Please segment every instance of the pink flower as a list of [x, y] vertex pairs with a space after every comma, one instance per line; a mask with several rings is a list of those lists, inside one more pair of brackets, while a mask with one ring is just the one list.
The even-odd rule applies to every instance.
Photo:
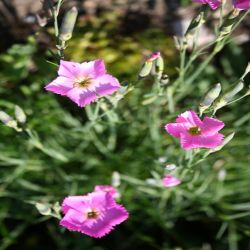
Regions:
[[118, 193], [117, 189], [112, 186], [108, 185], [97, 185], [94, 190], [95, 192], [99, 191], [106, 192], [110, 193], [111, 196], [115, 198], [118, 196], [119, 196], [119, 191]]
[[168, 175], [166, 176], [164, 177], [166, 178], [163, 178], [162, 182], [164, 186], [169, 187], [171, 187], [179, 185], [181, 182], [181, 180], [173, 176], [169, 175]]
[[180, 138], [182, 148], [186, 149], [197, 148], [214, 148], [220, 145], [223, 139], [223, 135], [217, 132], [224, 127], [224, 123], [222, 121], [212, 118], [206, 116], [201, 122], [201, 120], [194, 111], [186, 111], [179, 116], [176, 120], [176, 123], [170, 123], [165, 125], [165, 128], [168, 133], [177, 138]]
[[65, 216], [60, 220], [60, 225], [72, 231], [77, 231], [95, 238], [100, 238], [104, 236], [114, 229], [114, 226], [120, 224], [128, 218], [128, 213], [124, 207], [116, 203], [110, 194], [106, 192], [92, 192], [87, 195], [81, 196], [70, 196], [64, 199], [62, 206], [62, 210]]
[[98, 59], [94, 61], [79, 63], [61, 60], [58, 72], [58, 77], [53, 81], [46, 86], [45, 89], [54, 93], [69, 97], [73, 101], [80, 107], [84, 107], [97, 99], [101, 96], [109, 95], [116, 91], [121, 87], [117, 79], [110, 75], [106, 73], [105, 65], [103, 60]]
[[221, 5], [221, 1], [217, 0], [193, 0], [193, 2], [204, 4], [208, 4], [209, 5], [211, 9], [215, 10], [216, 9]]
[[250, 0], [233, 0], [233, 3], [234, 7], [242, 10], [245, 9], [249, 9], [250, 7]]
[[161, 56], [160, 52], [153, 52], [147, 60], [147, 61], [151, 62], [155, 60]]

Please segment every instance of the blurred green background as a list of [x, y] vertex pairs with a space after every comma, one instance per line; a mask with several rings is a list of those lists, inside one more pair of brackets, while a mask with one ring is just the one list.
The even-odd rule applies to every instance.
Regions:
[[[39, 32], [29, 36], [25, 42], [13, 45], [0, 55], [0, 109], [14, 117], [14, 106], [19, 105], [27, 115], [27, 127], [33, 132], [31, 136], [1, 124], [0, 157], [0, 221], [1, 249], [66, 249], [116, 250], [137, 249], [175, 250], [184, 249], [204, 250], [215, 249], [245, 250], [250, 249], [250, 164], [250, 126], [249, 99], [247, 98], [218, 112], [217, 116], [226, 123], [224, 134], [236, 132], [234, 139], [222, 150], [212, 155], [196, 167], [180, 186], [168, 189], [153, 184], [151, 179], [158, 180], [163, 176], [165, 163], [177, 163], [184, 155], [177, 142], [164, 131], [163, 126], [168, 122], [173, 121], [178, 114], [189, 109], [197, 109], [199, 102], [209, 88], [217, 82], [221, 82], [224, 89], [228, 89], [242, 75], [249, 59], [247, 46], [238, 45], [232, 40], [216, 57], [199, 78], [188, 89], [178, 103], [176, 113], [169, 115], [165, 95], [155, 102], [144, 105], [154, 80], [149, 77], [117, 104], [116, 112], [93, 124], [87, 119], [84, 109], [79, 108], [68, 99], [45, 91], [43, 87], [56, 76], [57, 68], [48, 62], [54, 60], [49, 51], [38, 43]], [[150, 28], [128, 35], [120, 33], [120, 18], [116, 13], [107, 12], [98, 17], [94, 16], [87, 20], [79, 18], [76, 28], [65, 52], [66, 59], [80, 62], [97, 58], [103, 58], [109, 71], [122, 82], [135, 82], [142, 62], [151, 51], [160, 50], [165, 60], [165, 71], [172, 81], [177, 75], [179, 56], [172, 37], [166, 35], [160, 28]], [[55, 218], [40, 215], [33, 203], [37, 202], [54, 204], [69, 195], [77, 195], [92, 191], [94, 186], [100, 184], [110, 184], [113, 171], [121, 173], [120, 202], [130, 211], [130, 218], [107, 236], [98, 240], [62, 229]], [[45, 33], [53, 40], [53, 30], [49, 25]], [[203, 59], [193, 64], [193, 71]], [[53, 50], [53, 42], [48, 45]], [[186, 86], [180, 86], [180, 92]], [[183, 1], [186, 7], [188, 1]]]

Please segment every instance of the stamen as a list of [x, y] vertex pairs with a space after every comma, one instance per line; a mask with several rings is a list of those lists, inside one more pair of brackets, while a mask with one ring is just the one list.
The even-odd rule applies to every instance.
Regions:
[[92, 78], [88, 77], [80, 79], [78, 79], [74, 82], [73, 86], [76, 87], [80, 87], [87, 88], [92, 82]]
[[188, 129], [188, 132], [192, 135], [200, 135], [201, 133], [201, 129], [198, 127], [192, 127]]
[[90, 219], [97, 219], [99, 215], [99, 211], [95, 209], [89, 209], [86, 213], [87, 218]]

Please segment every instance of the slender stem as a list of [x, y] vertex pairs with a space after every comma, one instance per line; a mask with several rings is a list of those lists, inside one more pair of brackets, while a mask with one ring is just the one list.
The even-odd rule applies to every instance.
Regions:
[[58, 53], [61, 59], [65, 58], [64, 57], [64, 52], [63, 50], [65, 46], [65, 42], [60, 40], [59, 35], [59, 34], [58, 17], [60, 9], [62, 5], [64, 0], [58, 0], [56, 7], [53, 10], [54, 24], [55, 34], [57, 42], [57, 45]]

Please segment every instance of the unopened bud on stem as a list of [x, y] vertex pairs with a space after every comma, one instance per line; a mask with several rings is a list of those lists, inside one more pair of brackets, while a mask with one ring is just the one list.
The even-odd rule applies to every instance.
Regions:
[[219, 83], [217, 83], [213, 88], [209, 90], [202, 102], [201, 101], [199, 109], [200, 111], [201, 116], [202, 114], [202, 113], [212, 105], [212, 104], [217, 98], [220, 94], [221, 90], [221, 84]]
[[142, 67], [139, 73], [139, 77], [142, 78], [148, 76], [150, 74], [153, 64], [153, 62], [151, 61], [146, 61], [142, 66]]
[[72, 36], [73, 31], [75, 24], [77, 18], [78, 12], [76, 7], [72, 7], [65, 15], [63, 19], [62, 24], [60, 28], [60, 31], [59, 38], [61, 41], [65, 41], [69, 40]]
[[229, 91], [218, 100], [219, 101], [215, 103], [214, 109], [217, 110], [228, 104], [231, 100], [232, 102], [233, 97], [241, 91], [244, 87], [244, 84], [241, 80], [233, 89]]

